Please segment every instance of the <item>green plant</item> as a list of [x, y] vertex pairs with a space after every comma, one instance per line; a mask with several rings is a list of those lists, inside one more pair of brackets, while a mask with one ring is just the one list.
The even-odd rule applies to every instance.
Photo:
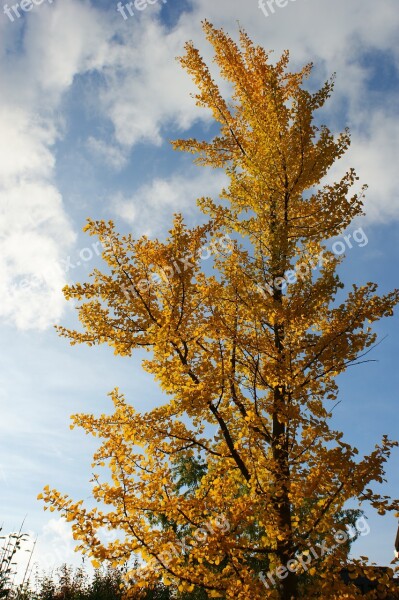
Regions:
[[[4, 540], [0, 549], [0, 599], [7, 598], [9, 597], [13, 588], [13, 584], [16, 573], [16, 562], [14, 561], [16, 553], [21, 549], [22, 543], [28, 540], [29, 536], [21, 531], [24, 523], [23, 521], [18, 532], [4, 536], [0, 536], [0, 540]], [[24, 581], [29, 567], [29, 561], [24, 574]], [[3, 527], [0, 527], [0, 531], [2, 531]]]

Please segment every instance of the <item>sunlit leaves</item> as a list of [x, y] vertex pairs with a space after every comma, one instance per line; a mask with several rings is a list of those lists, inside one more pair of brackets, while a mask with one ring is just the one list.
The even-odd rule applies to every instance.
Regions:
[[[46, 487], [40, 496], [51, 509], [57, 508], [71, 523], [78, 548], [89, 554], [96, 565], [105, 559], [119, 565], [138, 553], [144, 564], [130, 573], [133, 587], [162, 580], [184, 592], [200, 586], [211, 597], [255, 599], [285, 597], [355, 598], [357, 593], [338, 576], [348, 554], [348, 546], [338, 546], [333, 536], [346, 502], [351, 499], [369, 502], [380, 514], [399, 510], [398, 501], [379, 495], [371, 486], [384, 480], [384, 465], [395, 443], [386, 438], [366, 457], [358, 459], [358, 450], [343, 440], [343, 434], [329, 427], [334, 401], [338, 395], [336, 377], [358, 361], [377, 339], [369, 324], [391, 314], [399, 299], [399, 290], [379, 297], [375, 283], [353, 287], [339, 304], [334, 300], [343, 286], [336, 271], [343, 259], [326, 250], [326, 241], [342, 232], [362, 210], [362, 191], [351, 192], [358, 179], [352, 169], [336, 183], [323, 184], [322, 179], [351, 143], [347, 130], [336, 137], [326, 128], [314, 125], [314, 112], [325, 104], [333, 89], [332, 80], [312, 95], [302, 88], [312, 65], [296, 73], [288, 72], [288, 52], [273, 64], [263, 49], [256, 47], [242, 31], [239, 44], [206, 21], [203, 29], [214, 48], [222, 77], [232, 84], [233, 98], [225, 99], [197, 49], [190, 42], [181, 61], [198, 86], [197, 104], [211, 110], [221, 132], [211, 141], [176, 141], [174, 147], [195, 153], [199, 163], [225, 168], [230, 184], [221, 194], [221, 202], [202, 197], [197, 204], [210, 221], [190, 230], [178, 214], [166, 241], [117, 235], [114, 224], [89, 220], [84, 230], [98, 237], [104, 248], [105, 272], [95, 269], [89, 282], [65, 287], [65, 297], [78, 301], [82, 332], [59, 327], [59, 333], [74, 343], [108, 344], [117, 355], [128, 356], [141, 347], [149, 353], [142, 366], [160, 384], [160, 406], [138, 414], [117, 388], [111, 394], [113, 414], [73, 416], [73, 425], [98, 438], [100, 445], [93, 459], [93, 506], [87, 506]], [[321, 541], [331, 549], [303, 578], [289, 573], [268, 592], [258, 575], [263, 570], [278, 568]], [[361, 574], [365, 560], [354, 562], [354, 574]], [[116, 539], [107, 540], [104, 532], [118, 531]], [[221, 242], [231, 235], [229, 246]]]

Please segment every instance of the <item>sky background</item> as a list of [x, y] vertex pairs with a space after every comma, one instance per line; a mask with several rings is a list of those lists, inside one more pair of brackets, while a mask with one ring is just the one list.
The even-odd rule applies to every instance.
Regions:
[[[365, 203], [366, 215], [348, 229], [362, 228], [369, 243], [349, 249], [341, 272], [344, 283], [378, 281], [382, 293], [398, 285], [399, 203], [397, 180], [399, 147], [398, 92], [399, 70], [399, 0], [289, 0], [287, 6], [265, 16], [255, 0], [160, 0], [124, 20], [113, 1], [47, 0], [11, 21], [4, 12], [0, 3], [0, 522], [5, 533], [15, 530], [26, 516], [24, 530], [39, 538], [34, 558], [42, 568], [80, 560], [74, 553], [70, 527], [55, 514], [46, 513], [36, 497], [46, 483], [77, 499], [90, 497], [91, 456], [97, 445], [79, 430], [69, 431], [70, 415], [76, 412], [106, 412], [112, 408], [107, 393], [118, 385], [137, 409], [147, 409], [162, 399], [152, 379], [140, 369], [140, 355], [128, 359], [114, 356], [110, 348], [70, 347], [67, 341], [57, 337], [53, 324], [72, 325], [75, 321], [74, 309], [64, 299], [60, 289], [68, 282], [83, 281], [100, 260], [91, 246], [95, 240], [82, 233], [86, 218], [114, 220], [119, 230], [136, 235], [163, 236], [170, 226], [173, 212], [182, 211], [190, 225], [200, 219], [195, 201], [198, 196], [217, 195], [224, 182], [223, 173], [193, 166], [191, 157], [172, 151], [168, 140], [181, 137], [209, 137], [216, 131], [207, 111], [196, 107], [190, 94], [195, 88], [174, 57], [182, 54], [184, 42], [192, 38], [207, 61], [212, 58], [199, 24], [204, 17], [236, 37], [239, 23], [258, 44], [275, 51], [276, 60], [284, 49], [290, 49], [292, 69], [312, 61], [315, 66], [309, 86], [313, 89], [337, 72], [335, 92], [320, 117], [335, 133], [349, 125], [353, 140], [351, 149], [333, 170], [337, 176], [354, 165], [362, 182], [370, 184]], [[368, 356], [377, 362], [351, 368], [341, 379], [340, 403], [334, 411], [334, 423], [361, 452], [370, 452], [384, 434], [399, 439], [398, 399], [399, 377], [398, 360], [399, 320], [397, 315], [377, 325], [382, 343]], [[393, 516], [379, 517], [366, 507], [371, 532], [353, 546], [354, 555], [364, 554], [384, 566], [392, 560], [397, 521]], [[399, 496], [397, 450], [386, 468], [388, 481], [382, 492]]]

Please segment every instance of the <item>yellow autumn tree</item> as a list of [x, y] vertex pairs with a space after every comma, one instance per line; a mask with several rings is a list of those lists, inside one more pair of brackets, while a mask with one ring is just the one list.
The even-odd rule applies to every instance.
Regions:
[[[221, 75], [232, 87], [232, 96], [225, 99], [196, 47], [188, 42], [181, 63], [198, 85], [197, 105], [211, 110], [221, 130], [212, 141], [178, 140], [173, 147], [196, 154], [196, 164], [223, 169], [230, 180], [217, 201], [202, 197], [197, 204], [207, 217], [206, 224], [190, 229], [177, 214], [167, 241], [118, 235], [112, 222], [89, 221], [84, 229], [103, 243], [106, 271], [95, 270], [89, 282], [65, 287], [65, 298], [78, 300], [82, 332], [57, 328], [73, 344], [109, 344], [117, 355], [130, 356], [137, 348], [149, 351], [142, 367], [156, 379], [163, 393], [158, 407], [139, 414], [117, 388], [111, 393], [114, 408], [111, 415], [74, 415], [73, 423], [102, 441], [94, 457], [93, 497], [97, 504], [91, 507], [47, 487], [41, 497], [70, 521], [78, 547], [97, 563], [107, 559], [117, 566], [137, 554], [141, 565], [131, 571], [132, 589], [159, 581], [177, 586], [181, 593], [200, 588], [205, 597], [238, 599], [357, 598], [361, 592], [341, 579], [340, 570], [347, 566], [352, 578], [363, 572], [375, 578], [365, 558], [349, 561], [346, 543], [350, 532], [342, 512], [349, 500], [370, 504], [381, 514], [399, 509], [398, 501], [379, 494], [374, 486], [384, 480], [384, 464], [396, 443], [385, 437], [364, 459], [330, 424], [331, 411], [339, 394], [335, 378], [360, 359], [377, 340], [369, 324], [391, 314], [399, 298], [399, 290], [380, 297], [373, 282], [344, 291], [336, 270], [343, 259], [327, 249], [327, 241], [343, 232], [362, 211], [363, 188], [352, 193], [358, 179], [352, 168], [336, 183], [325, 180], [331, 166], [344, 154], [350, 143], [348, 130], [335, 137], [326, 126], [316, 127], [314, 117], [332, 93], [333, 80], [312, 94], [303, 87], [312, 65], [290, 73], [288, 52], [275, 63], [241, 31], [239, 44], [208, 22], [202, 23]], [[383, 597], [391, 585], [389, 573], [384, 573], [371, 597]], [[181, 467], [197, 469], [193, 485], [184, 483]], [[103, 539], [106, 530], [118, 532], [118, 540]], [[101, 467], [111, 476], [100, 478]]]

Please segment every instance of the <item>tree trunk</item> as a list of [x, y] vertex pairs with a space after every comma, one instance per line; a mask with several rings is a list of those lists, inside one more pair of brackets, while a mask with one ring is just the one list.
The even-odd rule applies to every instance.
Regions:
[[[284, 385], [275, 386], [274, 393], [272, 448], [273, 458], [276, 469], [275, 478], [275, 488], [279, 492], [274, 501], [274, 507], [278, 521], [277, 530], [284, 535], [284, 540], [277, 539], [277, 549], [276, 554], [278, 561], [278, 567], [284, 568], [281, 573], [280, 588], [280, 594], [281, 600], [296, 600], [298, 595], [297, 575], [286, 568], [289, 560], [294, 559], [293, 546], [291, 504], [289, 496], [290, 486], [290, 474], [286, 425], [282, 417], [282, 409], [288, 400], [287, 391]], [[275, 324], [275, 344], [279, 357], [280, 364], [284, 367], [285, 358], [284, 337], [284, 323]], [[282, 304], [282, 290], [274, 290], [274, 299], [277, 303]]]
[[[288, 460], [288, 454], [286, 444], [286, 429], [284, 423], [280, 422], [278, 416], [278, 408], [284, 400], [284, 396], [282, 390], [275, 390], [275, 405], [276, 409], [273, 418], [273, 442], [272, 446], [273, 456], [276, 466], [276, 487], [279, 491], [279, 495], [275, 498], [274, 505], [278, 521], [277, 530], [285, 535], [283, 540], [277, 539], [277, 549], [276, 553], [278, 561], [278, 567], [286, 567], [289, 560], [294, 559], [293, 548], [291, 513], [291, 506], [289, 497], [290, 479], [290, 474]], [[281, 600], [295, 600], [298, 598], [297, 577], [295, 573], [285, 569], [281, 574], [281, 579], [280, 583], [281, 587]]]

